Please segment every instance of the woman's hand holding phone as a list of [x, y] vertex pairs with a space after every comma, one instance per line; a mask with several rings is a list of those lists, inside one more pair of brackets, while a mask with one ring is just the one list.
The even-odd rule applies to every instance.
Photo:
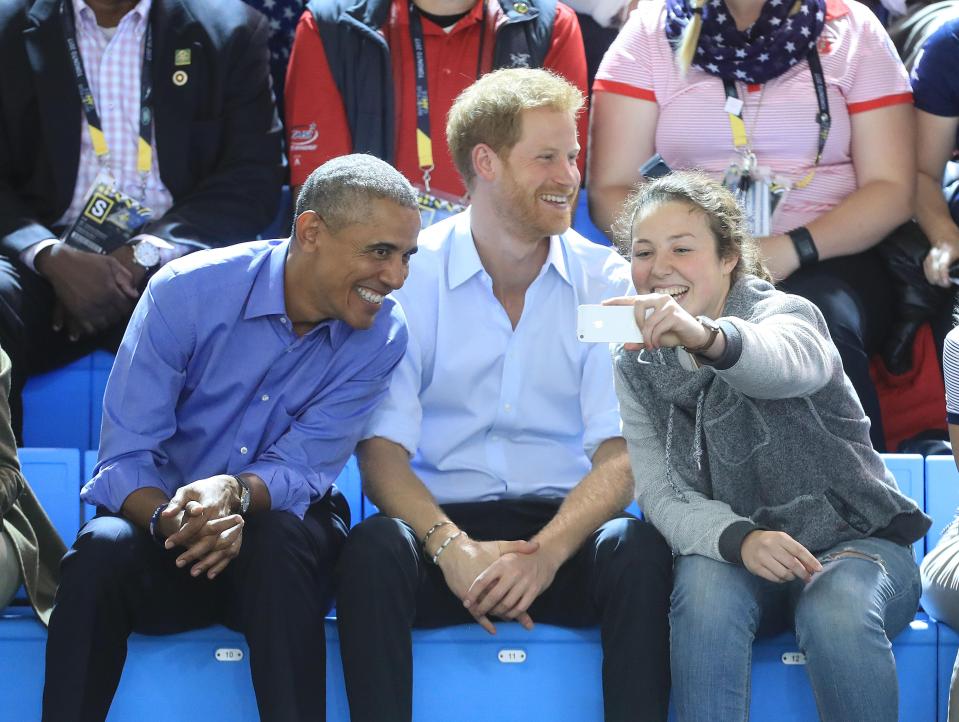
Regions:
[[710, 334], [700, 321], [691, 315], [669, 295], [656, 293], [607, 299], [602, 305], [633, 305], [636, 323], [645, 341], [639, 344], [628, 343], [624, 346], [627, 351], [638, 351], [644, 348], [651, 349], [675, 347], [698, 348], [707, 342]]

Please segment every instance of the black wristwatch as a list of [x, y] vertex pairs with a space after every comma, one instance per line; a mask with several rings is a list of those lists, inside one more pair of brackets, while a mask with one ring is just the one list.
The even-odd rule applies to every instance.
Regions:
[[712, 346], [721, 330], [720, 326], [713, 320], [705, 316], [701, 315], [696, 318], [709, 334], [706, 341], [701, 345], [695, 348], [685, 347], [686, 351], [691, 354], [700, 354], [705, 352]]
[[819, 259], [819, 254], [813, 238], [809, 230], [803, 225], [792, 230], [787, 233], [793, 244], [799, 259], [800, 269], [817, 263]]

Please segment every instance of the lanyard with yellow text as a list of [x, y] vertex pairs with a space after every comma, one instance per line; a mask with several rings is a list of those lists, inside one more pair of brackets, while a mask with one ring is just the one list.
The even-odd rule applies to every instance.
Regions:
[[[64, 0], [59, 7], [63, 24], [65, 37], [75, 75], [83, 109], [86, 118], [94, 152], [99, 162], [109, 170], [109, 151], [101, 122], [83, 64], [77, 41], [75, 24], [70, 3]], [[150, 143], [152, 128], [152, 32], [148, 22], [145, 37], [140, 89], [139, 135], [137, 153], [137, 168], [141, 181], [141, 203], [145, 192], [148, 178], [152, 164], [152, 148]]]
[[[417, 123], [416, 140], [419, 169], [422, 173], [425, 193], [430, 194], [430, 176], [435, 167], [431, 140], [429, 112], [430, 110], [424, 39], [420, 14], [413, 2], [409, 3], [410, 30], [415, 62], [416, 102]], [[481, 76], [483, 54], [486, 30], [486, 2], [483, 0], [479, 48], [476, 71], [476, 79]]]
[[[812, 76], [817, 99], [818, 109], [816, 119], [819, 129], [817, 154], [812, 168], [802, 179], [795, 183], [794, 187], [803, 188], [809, 184], [815, 175], [815, 171], [821, 161], [829, 133], [831, 122], [826, 85], [818, 51], [815, 46], [809, 51], [808, 62]], [[735, 103], [739, 112], [733, 113], [729, 101], [739, 101], [735, 82], [728, 78], [723, 79], [727, 102], [726, 106], [735, 147], [742, 152], [751, 152], [744, 122], [742, 116], [742, 102]], [[747, 174], [756, 168], [746, 167]]]

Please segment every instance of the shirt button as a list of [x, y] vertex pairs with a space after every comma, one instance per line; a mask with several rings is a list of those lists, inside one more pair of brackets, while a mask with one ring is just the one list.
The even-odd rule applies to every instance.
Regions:
[[240, 450], [239, 450], [241, 454], [246, 455], [248, 452], [248, 448], [245, 446], [241, 446]]
[[508, 412], [511, 411], [512, 407], [510, 403], [505, 403], [503, 409]]
[[281, 317], [281, 323], [283, 323], [285, 325], [289, 323], [289, 319], [285, 317]]
[[270, 397], [268, 394], [263, 394], [261, 397], [261, 401], [264, 402], [265, 402], [269, 401]]

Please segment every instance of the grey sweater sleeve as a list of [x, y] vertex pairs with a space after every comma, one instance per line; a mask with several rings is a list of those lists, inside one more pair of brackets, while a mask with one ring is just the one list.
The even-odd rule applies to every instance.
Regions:
[[645, 409], [624, 381], [618, 364], [615, 369], [615, 380], [635, 484], [636, 499], [645, 516], [663, 535], [675, 553], [682, 555], [702, 555], [721, 561], [739, 562], [740, 543], [748, 532], [758, 528], [749, 519], [735, 514], [727, 504], [707, 497], [691, 488], [674, 472], [673, 477], [675, 488], [667, 482], [665, 450]]
[[811, 395], [826, 385], [841, 362], [836, 348], [829, 340], [828, 333], [821, 315], [804, 305], [796, 304], [795, 308], [753, 322], [731, 317], [723, 318], [720, 322], [727, 339], [727, 352], [712, 366], [721, 379], [747, 396], [760, 399], [795, 398]]

